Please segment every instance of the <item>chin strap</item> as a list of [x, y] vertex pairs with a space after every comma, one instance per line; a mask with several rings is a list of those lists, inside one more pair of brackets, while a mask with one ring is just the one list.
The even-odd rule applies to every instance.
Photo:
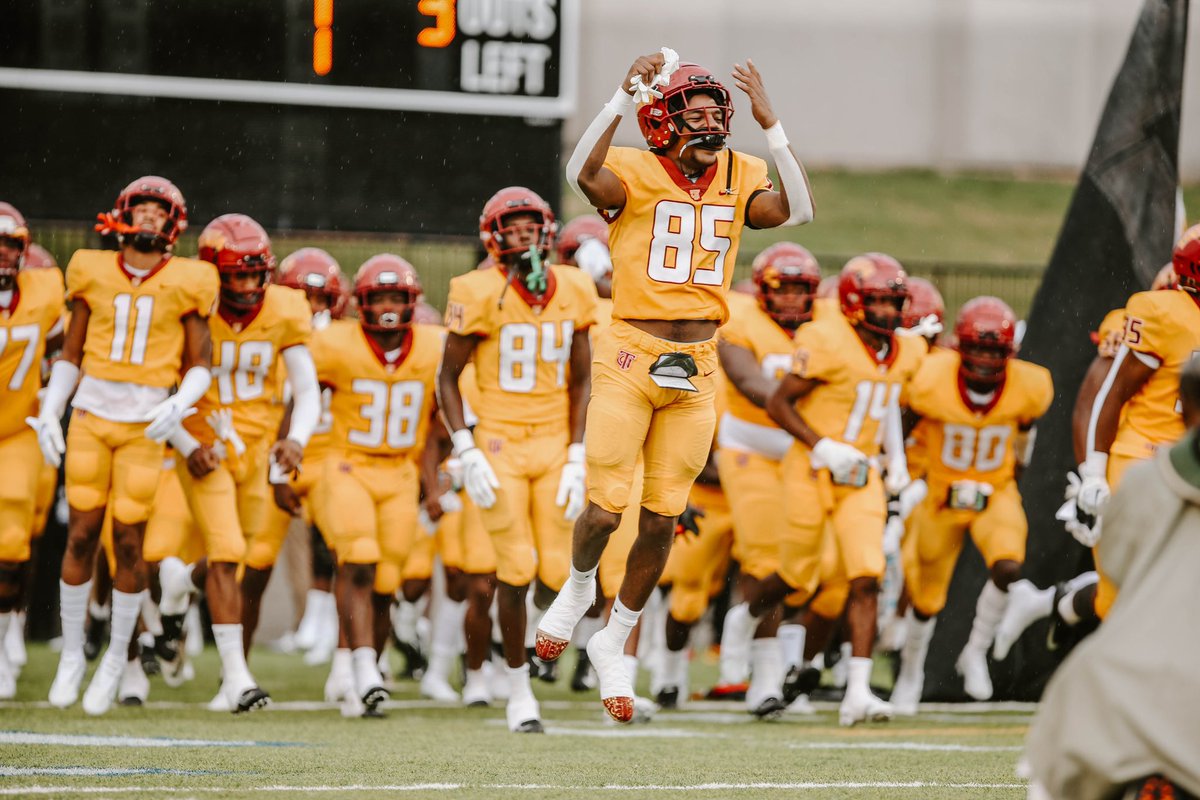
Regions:
[[547, 288], [546, 272], [537, 245], [531, 245], [527, 254], [529, 260], [531, 264], [531, 270], [524, 278], [527, 289], [537, 295], [543, 295]]

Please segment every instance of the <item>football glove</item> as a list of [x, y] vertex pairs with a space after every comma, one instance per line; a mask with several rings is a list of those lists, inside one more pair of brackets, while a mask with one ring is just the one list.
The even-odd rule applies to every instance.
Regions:
[[217, 439], [225, 441], [230, 445], [237, 456], [242, 456], [246, 450], [245, 445], [234, 427], [232, 410], [228, 408], [219, 408], [207, 415], [206, 422], [213, 431]]
[[896, 330], [896, 334], [903, 337], [913, 337], [917, 336], [926, 337], [931, 337], [936, 336], [943, 332], [944, 326], [937, 318], [935, 314], [929, 314], [919, 320], [917, 324], [909, 328], [901, 328]]
[[847, 483], [857, 470], [867, 468], [868, 460], [866, 456], [856, 448], [851, 445], [833, 440], [827, 437], [819, 440], [813, 448], [813, 466], [817, 468], [824, 467], [828, 468], [835, 481], [839, 483]]
[[1065, 494], [1066, 500], [1056, 513], [1055, 518], [1063, 523], [1066, 530], [1083, 546], [1091, 548], [1097, 545], [1101, 537], [1101, 520], [1096, 516], [1085, 513], [1078, 507], [1077, 500], [1082, 484], [1081, 478], [1073, 472], [1068, 472], [1068, 484]]
[[489, 509], [496, 503], [496, 496], [495, 489], [499, 488], [499, 482], [485, 455], [477, 446], [458, 454], [463, 465], [464, 477], [464, 486], [468, 495], [475, 504], [483, 509]]
[[1079, 466], [1079, 483], [1075, 499], [1080, 511], [1097, 517], [1110, 496], [1110, 491], [1106, 478], [1107, 456], [1101, 453], [1089, 453], [1088, 459]]
[[152, 408], [148, 415], [148, 424], [145, 430], [145, 436], [156, 442], [163, 442], [167, 439], [182, 420], [196, 413], [195, 407], [186, 406], [175, 396], [171, 396]]
[[586, 501], [586, 470], [583, 444], [574, 443], [568, 446], [568, 458], [563, 467], [555, 501], [559, 507], [565, 507], [564, 515], [566, 519], [574, 521], [582, 512]]
[[924, 500], [928, 493], [928, 485], [924, 479], [917, 479], [901, 490], [898, 496], [898, 513], [901, 520], [907, 520], [915, 508]]
[[661, 98], [662, 94], [655, 87], [667, 85], [670, 81], [670, 77], [679, 65], [679, 55], [669, 47], [662, 47], [661, 51], [664, 57], [664, 65], [648, 86], [639, 75], [631, 78], [630, 82], [636, 102], [641, 105], [651, 102], [652, 98]]
[[34, 430], [37, 436], [39, 446], [46, 464], [56, 468], [60, 466], [65, 452], [65, 445], [60, 420], [39, 415], [25, 418], [25, 423]]
[[706, 516], [705, 512], [701, 509], [689, 504], [678, 518], [674, 533], [676, 537], [690, 534], [695, 537], [700, 536], [699, 519]]

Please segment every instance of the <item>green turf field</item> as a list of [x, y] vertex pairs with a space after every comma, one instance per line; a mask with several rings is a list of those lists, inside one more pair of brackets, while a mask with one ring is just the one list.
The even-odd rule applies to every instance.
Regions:
[[[502, 708], [475, 710], [438, 706], [420, 699], [413, 683], [398, 683], [386, 720], [342, 719], [336, 709], [319, 702], [326, 669], [304, 666], [298, 657], [256, 650], [251, 663], [259, 679], [278, 701], [274, 707], [244, 718], [208, 712], [202, 706], [215, 690], [216, 653], [210, 648], [197, 663], [198, 680], [174, 691], [154, 679], [148, 708], [116, 708], [103, 718], [88, 718], [78, 706], [62, 712], [43, 702], [58, 658], [43, 646], [35, 646], [14, 702], [0, 704], [0, 797], [319, 797], [558, 798], [594, 796], [630, 798], [719, 797], [904, 798], [1023, 798], [1025, 789], [1014, 770], [1030, 712], [1026, 707], [934, 707], [921, 718], [846, 730], [837, 727], [834, 705], [822, 706], [817, 717], [793, 717], [770, 723], [752, 721], [738, 703], [693, 702], [686, 710], [661, 713], [647, 725], [619, 727], [606, 723], [596, 698], [574, 695], [564, 686], [536, 685], [548, 731], [546, 736], [518, 736], [505, 730]], [[699, 662], [692, 668], [697, 684], [707, 686], [715, 668]]]

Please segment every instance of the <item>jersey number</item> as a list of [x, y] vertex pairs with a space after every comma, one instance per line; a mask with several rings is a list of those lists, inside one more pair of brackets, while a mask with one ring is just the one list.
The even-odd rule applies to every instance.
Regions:
[[0, 353], [4, 352], [10, 339], [14, 344], [23, 343], [22, 352], [16, 368], [8, 384], [8, 389], [15, 392], [21, 388], [32, 365], [40, 330], [38, 325], [31, 324], [4, 328], [0, 328]]
[[[732, 244], [731, 238], [717, 234], [717, 223], [734, 223], [735, 207], [720, 205], [704, 205], [697, 207], [691, 204], [677, 201], [660, 201], [656, 207], [648, 263], [648, 274], [653, 280], [673, 284], [692, 283], [705, 286], [723, 286], [725, 277], [725, 261]], [[702, 250], [716, 254], [712, 268], [692, 270], [692, 263], [697, 224], [699, 225], [699, 245]]]
[[274, 366], [274, 348], [270, 341], [248, 341], [240, 343], [223, 340], [220, 344], [219, 364], [212, 369], [217, 381], [219, 400], [222, 405], [229, 405], [237, 401], [253, 400], [263, 395], [268, 371]]
[[988, 472], [999, 468], [1003, 463], [1011, 430], [1010, 426], [988, 426], [978, 430], [970, 426], [951, 424], [944, 424], [944, 440], [941, 458], [944, 465], [957, 471], [965, 472], [973, 467], [980, 472]]
[[360, 416], [370, 424], [367, 430], [351, 430], [348, 435], [349, 442], [362, 447], [375, 448], [385, 445], [396, 450], [413, 447], [416, 443], [418, 426], [421, 418], [425, 387], [421, 381], [404, 381], [388, 384], [383, 381], [367, 379], [354, 379], [351, 386], [353, 393], [366, 396], [367, 400], [360, 407]]
[[898, 401], [901, 385], [883, 382], [861, 381], [855, 387], [856, 397], [842, 437], [844, 442], [853, 443], [857, 441], [868, 418], [878, 423], [875, 439], [877, 443], [882, 441], [884, 428], [883, 423], [886, 417], [888, 406]]
[[[109, 356], [110, 361], [115, 362], [127, 361], [130, 365], [142, 365], [145, 358], [148, 336], [151, 327], [154, 299], [153, 295], [140, 295], [135, 299], [131, 294], [124, 293], [115, 295], [113, 302], [114, 306], [113, 338]], [[130, 338], [129, 357], [125, 358], [126, 345]]]
[[515, 393], [528, 393], [533, 391], [536, 385], [538, 360], [556, 366], [556, 386], [563, 386], [572, 345], [574, 323], [571, 319], [558, 322], [543, 322], [539, 325], [532, 323], [509, 323], [501, 327], [499, 338], [499, 385], [502, 390]]

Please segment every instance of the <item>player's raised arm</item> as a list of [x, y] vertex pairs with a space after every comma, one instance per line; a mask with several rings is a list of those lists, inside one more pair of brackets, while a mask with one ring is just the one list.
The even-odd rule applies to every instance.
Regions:
[[751, 102], [751, 112], [766, 134], [769, 151], [778, 171], [781, 183], [779, 192], [763, 192], [755, 196], [747, 210], [748, 222], [757, 229], [805, 224], [814, 218], [814, 201], [804, 168], [792, 150], [781, 122], [772, 109], [761, 75], [751, 59], [747, 59], [745, 66], [736, 63], [733, 70], [734, 84], [747, 95]]
[[600, 111], [582, 135], [566, 165], [566, 176], [569, 184], [579, 197], [598, 209], [617, 209], [623, 207], [626, 199], [624, 187], [616, 175], [603, 166], [614, 134], [622, 117], [631, 116], [635, 111], [633, 83], [639, 77], [643, 85], [651, 86], [665, 63], [665, 55], [660, 52], [639, 57], [632, 65], [614, 95]]

